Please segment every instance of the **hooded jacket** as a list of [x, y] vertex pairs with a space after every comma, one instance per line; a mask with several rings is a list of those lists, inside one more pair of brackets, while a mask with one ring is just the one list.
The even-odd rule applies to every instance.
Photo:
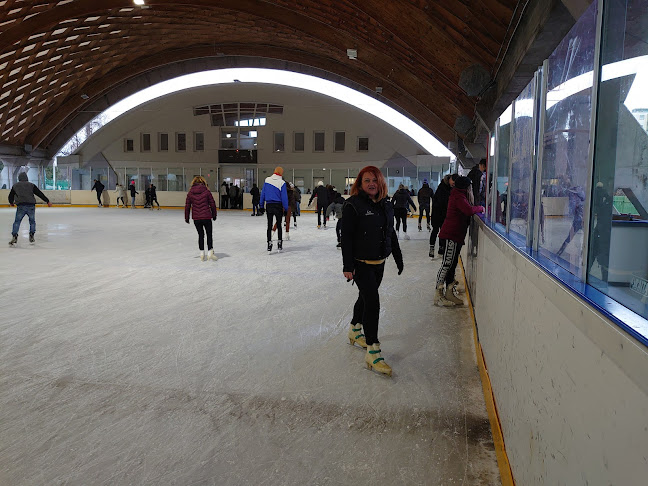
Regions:
[[434, 194], [434, 192], [430, 186], [425, 182], [418, 193], [417, 198], [419, 207], [425, 207], [429, 208], [431, 199]]
[[331, 203], [328, 207], [326, 211], [326, 216], [329, 217], [331, 213], [335, 212], [337, 220], [342, 219], [343, 215], [343, 206], [346, 201], [342, 196], [338, 194], [336, 198]]
[[394, 209], [407, 209], [411, 205], [414, 211], [416, 211], [416, 207], [412, 200], [408, 190], [404, 188], [397, 190], [392, 197]]
[[266, 178], [261, 192], [259, 205], [263, 208], [265, 203], [281, 203], [284, 209], [287, 210], [289, 205], [286, 184], [281, 175], [275, 173]]
[[446, 239], [454, 241], [463, 245], [472, 214], [480, 213], [480, 206], [473, 206], [469, 204], [467, 192], [471, 188], [461, 189], [454, 187], [451, 191], [445, 220], [438, 235], [440, 239]]
[[102, 193], [105, 187], [99, 180], [96, 180], [91, 190], [95, 190], [100, 194]]
[[185, 207], [185, 221], [189, 220], [190, 211], [193, 220], [202, 220], [211, 219], [215, 220], [217, 215], [216, 205], [213, 196], [208, 188], [202, 184], [196, 184], [191, 187], [187, 195]]
[[353, 272], [356, 260], [375, 260], [386, 259], [393, 252], [394, 258], [399, 269], [403, 268], [403, 260], [397, 237], [394, 228], [394, 217], [392, 203], [384, 199], [374, 203], [365, 192], [361, 191], [358, 195], [351, 196], [346, 201], [343, 207], [341, 247], [342, 245], [343, 267], [343, 272]]
[[260, 200], [260, 192], [257, 186], [255, 184], [250, 191], [250, 192], [252, 199], [252, 204], [254, 205], [258, 205]]
[[18, 177], [19, 182], [16, 183], [12, 188], [8, 197], [9, 204], [24, 205], [35, 205], [36, 203], [35, 195], [47, 203], [49, 203], [49, 199], [39, 190], [37, 186], [28, 181], [27, 173], [21, 172]]
[[441, 227], [445, 219], [451, 190], [452, 189], [449, 184], [447, 176], [443, 178], [432, 198], [432, 209], [431, 220], [434, 227]]

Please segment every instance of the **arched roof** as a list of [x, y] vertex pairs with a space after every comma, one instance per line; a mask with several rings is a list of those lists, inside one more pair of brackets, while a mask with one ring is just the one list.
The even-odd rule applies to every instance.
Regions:
[[[241, 58], [237, 66], [267, 67], [284, 61], [290, 70], [299, 65], [303, 73], [311, 69], [317, 75], [346, 80], [371, 92], [382, 86], [381, 98], [400, 109], [445, 142], [455, 140], [458, 120], [473, 120], [478, 99], [459, 79], [482, 79], [477, 86], [485, 87], [498, 70], [521, 11], [517, 0], [428, 1], [416, 0], [299, 0], [218, 0], [146, 0], [145, 8], [135, 6], [131, 0], [0, 0], [0, 144], [49, 149], [60, 142], [60, 134], [79, 116], [133, 80], [169, 66], [177, 66], [201, 59], [213, 68], [220, 58]], [[357, 60], [347, 57], [347, 49], [357, 49]]]

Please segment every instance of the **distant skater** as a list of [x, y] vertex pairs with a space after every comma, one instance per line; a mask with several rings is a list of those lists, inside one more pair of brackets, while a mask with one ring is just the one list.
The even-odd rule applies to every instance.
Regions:
[[36, 222], [35, 221], [35, 206], [36, 202], [35, 195], [47, 203], [49, 208], [53, 205], [46, 196], [39, 190], [37, 186], [28, 181], [28, 177], [26, 173], [22, 172], [18, 175], [18, 182], [14, 184], [9, 194], [8, 199], [10, 206], [17, 206], [15, 219], [12, 229], [12, 240], [9, 242], [10, 246], [15, 246], [18, 239], [18, 233], [22, 219], [27, 215], [30, 227], [29, 234], [29, 241], [31, 244], [35, 243]]
[[272, 240], [272, 234], [273, 222], [276, 218], [278, 236], [277, 248], [280, 253], [282, 250], [282, 219], [284, 210], [288, 210], [289, 204], [286, 183], [282, 178], [283, 172], [283, 168], [279, 166], [275, 168], [273, 174], [265, 179], [260, 198], [260, 208], [266, 206], [267, 224], [267, 251], [271, 252], [273, 247]]
[[126, 207], [125, 198], [125, 187], [118, 183], [117, 182], [115, 191], [117, 196], [117, 206], [120, 207], [120, 198], [121, 200], [121, 204], [125, 207]]
[[152, 182], [150, 185], [150, 208], [152, 211], [154, 201], [157, 205], [157, 209], [160, 210], [160, 206], [158, 201], [157, 198], [156, 187]]
[[399, 235], [400, 225], [401, 221], [402, 221], [404, 237], [407, 241], [411, 238], [407, 234], [407, 213], [410, 206], [416, 211], [416, 206], [415, 206], [408, 190], [403, 184], [400, 184], [398, 189], [392, 198], [394, 209], [394, 215], [396, 219], [396, 223], [395, 227], [397, 236]]
[[252, 212], [251, 216], [260, 216], [259, 210], [260, 192], [258, 187], [256, 183], [254, 183], [252, 188], [250, 192], [252, 199], [252, 206], [253, 204]]
[[342, 219], [343, 215], [343, 206], [346, 200], [338, 193], [336, 193], [336, 196], [331, 203], [327, 209], [326, 214], [327, 219], [330, 215], [330, 214], [335, 213], [337, 219], [336, 228], [337, 244], [337, 248], [341, 248], [342, 244], [341, 243]]
[[135, 203], [136, 195], [139, 194], [136, 190], [134, 181], [131, 181], [131, 184], [129, 185], [129, 189], [131, 197], [131, 208], [135, 209]]
[[322, 225], [322, 216], [324, 229], [326, 229], [326, 211], [328, 207], [328, 192], [322, 181], [319, 181], [317, 186], [310, 197], [308, 205], [310, 205], [315, 197], [317, 198], [317, 228], [320, 229]]
[[105, 186], [98, 180], [94, 178], [94, 184], [91, 190], [95, 190], [97, 194], [98, 206], [99, 207], [103, 207], [101, 196]]
[[417, 200], [419, 208], [418, 229], [420, 231], [422, 231], [422, 226], [421, 224], [424, 212], [426, 215], [427, 230], [431, 231], [430, 220], [430, 203], [434, 193], [433, 189], [429, 185], [427, 179], [424, 179], [422, 187], [418, 190]]
[[[201, 262], [207, 259], [216, 261], [218, 259], [213, 250], [212, 221], [216, 221], [217, 217], [216, 203], [212, 195], [204, 178], [200, 176], [195, 176], [192, 181], [191, 186], [186, 198], [185, 211], [185, 222], [189, 225], [190, 212], [198, 234], [198, 242]], [[208, 255], [205, 255], [204, 246], [204, 242], [205, 234], [207, 239]]]

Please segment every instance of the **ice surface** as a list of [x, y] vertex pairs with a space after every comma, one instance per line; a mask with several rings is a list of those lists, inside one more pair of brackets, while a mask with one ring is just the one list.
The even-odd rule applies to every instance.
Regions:
[[401, 241], [406, 269], [400, 277], [392, 258], [388, 261], [381, 290], [380, 340], [384, 358], [395, 369], [392, 379], [364, 369], [362, 349], [348, 345], [347, 331], [358, 290], [344, 279], [333, 220], [328, 230], [316, 230], [316, 215], [303, 213], [280, 254], [266, 254], [265, 219], [243, 211], [220, 211], [213, 233], [217, 261], [199, 261], [195, 227], [185, 224], [181, 210], [152, 211], [109, 208], [37, 208], [36, 245], [28, 244], [28, 221], [23, 220], [17, 248], [8, 247], [15, 208], [0, 208], [0, 227], [5, 228], [6, 241], [0, 247], [0, 484], [232, 484], [366, 484], [485, 485], [500, 483], [473, 347], [469, 310], [434, 308], [432, 294], [439, 261], [428, 260], [428, 232], [418, 233], [415, 220], [409, 220], [410, 241]]

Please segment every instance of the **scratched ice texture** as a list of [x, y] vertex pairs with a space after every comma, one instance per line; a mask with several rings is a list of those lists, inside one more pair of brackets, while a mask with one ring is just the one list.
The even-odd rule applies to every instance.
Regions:
[[400, 277], [392, 258], [388, 260], [381, 290], [380, 337], [384, 357], [394, 370], [392, 379], [364, 369], [364, 351], [348, 344], [346, 335], [358, 289], [344, 280], [333, 220], [326, 231], [316, 229], [316, 215], [303, 213], [280, 254], [266, 252], [265, 219], [243, 211], [220, 211], [213, 233], [217, 262], [199, 260], [195, 227], [185, 224], [181, 210], [156, 211], [109, 208], [37, 208], [36, 245], [29, 245], [27, 219], [23, 220], [17, 248], [8, 247], [15, 208], [0, 208], [0, 225], [7, 239], [0, 247], [0, 485], [53, 485], [171, 484], [186, 485], [499, 485], [499, 474], [476, 362], [469, 310], [433, 307], [433, 285], [440, 262], [428, 259], [428, 233], [409, 220], [410, 241], [401, 241], [406, 269]]

